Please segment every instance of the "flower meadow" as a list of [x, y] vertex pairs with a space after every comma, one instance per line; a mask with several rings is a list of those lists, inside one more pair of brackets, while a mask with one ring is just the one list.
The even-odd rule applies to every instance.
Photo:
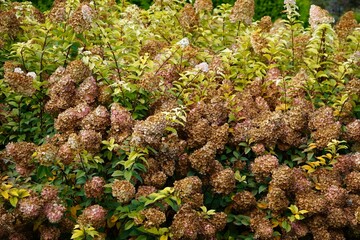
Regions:
[[124, 239], [138, 240], [153, 239], [309, 239], [320, 240], [360, 239], [360, 26], [352, 12], [347, 12], [336, 23], [326, 10], [314, 5], [310, 7], [309, 28], [300, 20], [296, 1], [285, 0], [282, 20], [265, 16], [254, 23], [254, 0], [237, 0], [234, 6], [223, 4], [214, 9], [211, 0], [197, 0], [191, 3], [180, 0], [157, 0], [147, 11], [125, 1], [101, 0], [92, 1], [56, 0], [49, 11], [42, 13], [28, 2], [20, 3], [0, 0], [0, 239], [18, 240], [27, 239], [55, 240]]

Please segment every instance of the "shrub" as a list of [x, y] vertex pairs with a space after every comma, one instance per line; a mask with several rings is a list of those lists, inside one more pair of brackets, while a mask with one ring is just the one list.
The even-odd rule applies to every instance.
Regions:
[[88, 2], [70, 0], [57, 2], [49, 12], [43, 14], [27, 3], [4, 4], [0, 13], [0, 30], [3, 71], [0, 82], [1, 125], [0, 178], [0, 238], [53, 239], [218, 239], [326, 238], [358, 238], [359, 197], [360, 95], [359, 43], [360, 39], [359, 25], [350, 11], [333, 27], [334, 18], [325, 10], [313, 5], [310, 10], [310, 27], [306, 28], [299, 18], [298, 7], [291, 1], [284, 1], [284, 20], [273, 23], [268, 16], [253, 23], [254, 1], [238, 0], [234, 6], [223, 4], [213, 9], [211, 1], [199, 0], [193, 5], [182, 1], [157, 0], [147, 11], [124, 1], [119, 4], [111, 0]]

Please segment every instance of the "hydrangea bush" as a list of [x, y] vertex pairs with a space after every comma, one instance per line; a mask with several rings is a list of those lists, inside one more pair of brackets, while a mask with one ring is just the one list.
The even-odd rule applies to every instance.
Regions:
[[0, 239], [162, 239], [355, 239], [360, 237], [360, 26], [350, 11], [336, 23], [326, 10], [314, 5], [310, 9], [309, 27], [299, 20], [298, 8], [295, 1], [284, 1], [285, 19], [278, 20], [265, 16], [260, 21], [253, 22], [254, 0], [239, 0], [232, 6], [225, 4], [213, 8], [211, 0], [197, 0], [193, 3], [177, 0], [158, 0], [146, 11], [124, 1], [118, 4], [111, 0], [81, 1], [75, 0], [56, 0], [51, 10], [43, 14], [28, 3], [12, 3], [1, 0], [0, 13], [0, 107]]

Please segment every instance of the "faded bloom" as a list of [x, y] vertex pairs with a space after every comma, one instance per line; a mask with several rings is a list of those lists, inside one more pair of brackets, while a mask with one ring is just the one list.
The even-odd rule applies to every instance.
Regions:
[[174, 182], [174, 190], [176, 195], [177, 195], [181, 198], [188, 197], [196, 193], [201, 193], [202, 183], [199, 177], [195, 176], [190, 176], [192, 177], [187, 177], [183, 179]]
[[354, 171], [347, 175], [345, 179], [346, 189], [352, 192], [358, 193], [359, 191], [360, 193], [360, 172], [356, 171]]
[[263, 53], [263, 49], [266, 48], [267, 44], [268, 44], [268, 40], [262, 36], [259, 32], [253, 32], [251, 35], [251, 43], [253, 50], [254, 48], [255, 53], [259, 54]]
[[84, 129], [98, 131], [104, 131], [110, 124], [110, 115], [106, 107], [100, 105], [90, 113], [83, 119], [81, 123], [81, 127]]
[[192, 153], [189, 157], [190, 162], [192, 167], [201, 174], [206, 174], [212, 171], [212, 164], [215, 159], [216, 151], [216, 150], [212, 144], [207, 143], [207, 144], [202, 147], [203, 148], [198, 149]]
[[232, 192], [232, 191], [235, 187], [235, 179], [233, 170], [232, 170], [228, 168], [218, 172], [211, 176], [211, 184], [213, 188], [213, 191], [220, 194], [228, 194]]
[[113, 182], [112, 189], [112, 195], [117, 198], [120, 203], [127, 203], [131, 201], [134, 198], [135, 194], [136, 191], [134, 186], [129, 181], [123, 180], [117, 180], [117, 179]]
[[323, 24], [329, 24], [334, 23], [335, 20], [334, 19], [329, 13], [327, 10], [323, 9], [320, 7], [315, 5], [311, 5], [310, 10], [310, 11], [309, 23], [313, 29], [315, 29], [318, 25]]
[[97, 205], [94, 205], [87, 207], [78, 218], [78, 222], [82, 225], [86, 225], [88, 224], [94, 227], [95, 228], [99, 228], [105, 225], [106, 221], [107, 210], [102, 207], [103, 206]]
[[291, 13], [294, 8], [296, 5], [296, 0], [284, 0], [284, 7], [286, 8], [286, 12], [289, 13]]
[[296, 5], [296, 0], [284, 0], [284, 5]]
[[166, 217], [165, 213], [157, 209], [153, 208], [149, 208], [149, 209], [142, 210], [140, 213], [144, 216], [145, 219], [143, 224], [145, 228], [150, 228], [154, 227], [158, 228], [160, 225], [166, 221]]
[[96, 176], [92, 178], [85, 183], [84, 188], [86, 197], [91, 198], [89, 197], [97, 198], [101, 197], [101, 196], [104, 192], [104, 188], [105, 182], [104, 178]]
[[52, 201], [54, 202], [47, 203], [44, 208], [44, 211], [47, 218], [51, 223], [58, 223], [62, 218], [66, 209], [66, 207], [56, 201]]
[[266, 16], [262, 17], [259, 23], [258, 24], [258, 25], [262, 32], [269, 32], [272, 26], [272, 21], [270, 16]]
[[33, 86], [33, 82], [34, 78], [31, 76], [32, 74], [28, 75], [23, 72], [21, 68], [14, 68], [13, 71], [8, 71], [5, 69], [4, 79], [15, 92], [22, 94], [26, 96], [30, 96], [34, 94], [36, 90]]
[[180, 14], [179, 21], [181, 25], [185, 30], [192, 31], [194, 28], [198, 23], [198, 18], [195, 11], [194, 7], [190, 4], [189, 3], [185, 5]]
[[10, 11], [1, 11], [0, 14], [0, 35], [4, 36], [8, 35], [10, 38], [14, 38], [20, 30], [20, 23], [16, 16], [14, 12]]
[[93, 11], [89, 5], [86, 4], [88, 3], [82, 3], [76, 10], [68, 21], [69, 25], [73, 27], [74, 31], [77, 33], [81, 33], [86, 30], [90, 29], [92, 21], [94, 15]]
[[55, 200], [57, 198], [58, 194], [58, 189], [54, 186], [47, 185], [49, 186], [44, 186], [41, 192], [41, 195], [42, 199], [48, 202], [49, 201]]
[[85, 4], [81, 6], [81, 11], [83, 18], [87, 23], [91, 23], [93, 18], [93, 13], [94, 15], [92, 8]]
[[65, 74], [69, 74], [71, 78], [72, 79], [73, 79], [75, 83], [79, 84], [80, 83], [91, 75], [91, 71], [88, 66], [84, 64], [81, 60], [75, 60], [71, 62], [70, 62], [66, 69]]
[[352, 11], [348, 11], [350, 12], [346, 12], [340, 19], [335, 28], [336, 32], [341, 40], [346, 40], [346, 37], [356, 28], [358, 24], [356, 19], [355, 18], [355, 13]]
[[233, 204], [234, 209], [240, 212], [247, 211], [256, 206], [256, 199], [254, 195], [251, 192], [247, 191], [242, 191], [235, 194], [232, 199], [234, 202], [234, 206]]
[[80, 104], [73, 108], [69, 108], [63, 112], [59, 114], [57, 120], [56, 118], [54, 126], [57, 131], [62, 132], [73, 131], [80, 125], [80, 121], [89, 113], [91, 109], [90, 108], [87, 104]]
[[286, 192], [281, 189], [277, 187], [271, 187], [266, 197], [268, 204], [269, 209], [273, 210], [275, 212], [286, 210], [288, 206], [290, 203], [286, 196]]
[[84, 102], [88, 104], [89, 104], [93, 103], [96, 99], [99, 93], [98, 87], [95, 78], [92, 76], [90, 76], [83, 81], [76, 90], [76, 100], [80, 103]]
[[40, 229], [39, 227], [40, 235], [40, 240], [56, 240], [60, 238], [60, 235], [61, 233], [59, 228], [52, 226], [47, 226], [41, 225]]
[[93, 130], [80, 130], [79, 135], [80, 139], [81, 147], [91, 153], [96, 153], [99, 151], [100, 151], [101, 146], [102, 136], [100, 133]]
[[194, 7], [196, 10], [196, 12], [205, 11], [210, 11], [208, 12], [212, 11], [213, 7], [213, 4], [211, 0], [195, 0]]
[[244, 23], [245, 24], [249, 25], [252, 23], [252, 19], [254, 15], [255, 11], [255, 5], [254, 0], [237, 0], [234, 5], [230, 15], [229, 17], [230, 17], [231, 22], [235, 22], [240, 21]]
[[37, 197], [27, 197], [29, 198], [24, 198], [20, 200], [19, 205], [19, 209], [23, 216], [23, 217], [33, 219], [37, 217], [40, 213], [42, 208], [42, 204], [39, 198]]
[[132, 131], [132, 128], [134, 124], [133, 121], [131, 114], [129, 111], [118, 103], [113, 103], [110, 110], [111, 112], [110, 118], [111, 124], [111, 130], [117, 132]]
[[256, 179], [256, 181], [264, 181], [266, 178], [271, 176], [272, 171], [278, 167], [279, 165], [278, 159], [275, 156], [271, 155], [262, 155], [264, 156], [257, 157], [251, 165], [251, 170], [254, 174]]
[[52, 22], [55, 23], [59, 23], [65, 21], [67, 16], [66, 11], [66, 2], [64, 1], [55, 1], [53, 6], [50, 11], [48, 15], [48, 19]]
[[184, 205], [175, 215], [173, 220], [172, 223], [170, 230], [173, 235], [173, 239], [177, 240], [182, 239], [193, 239], [193, 240], [197, 239], [200, 226], [200, 217], [198, 213], [193, 209], [192, 209], [190, 205]]
[[53, 145], [54, 144], [47, 143], [38, 147], [37, 146], [35, 159], [38, 160], [41, 165], [48, 166], [52, 165], [56, 160], [58, 149], [59, 148]]

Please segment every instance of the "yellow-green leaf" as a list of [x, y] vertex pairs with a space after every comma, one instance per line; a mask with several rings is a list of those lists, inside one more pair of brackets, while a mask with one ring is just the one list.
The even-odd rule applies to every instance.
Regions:
[[9, 196], [7, 189], [6, 191], [1, 191], [1, 195], [7, 200], [8, 200]]
[[82, 239], [82, 236], [84, 236], [84, 234], [83, 230], [73, 230], [73, 235], [72, 233], [71, 239]]
[[167, 240], [168, 239], [168, 235], [162, 235], [160, 238], [160, 240]]
[[11, 205], [14, 207], [16, 207], [16, 206], [18, 202], [18, 198], [13, 196], [10, 196], [9, 200]]
[[19, 197], [18, 190], [19, 189], [14, 188], [9, 190], [9, 194], [13, 196]]

